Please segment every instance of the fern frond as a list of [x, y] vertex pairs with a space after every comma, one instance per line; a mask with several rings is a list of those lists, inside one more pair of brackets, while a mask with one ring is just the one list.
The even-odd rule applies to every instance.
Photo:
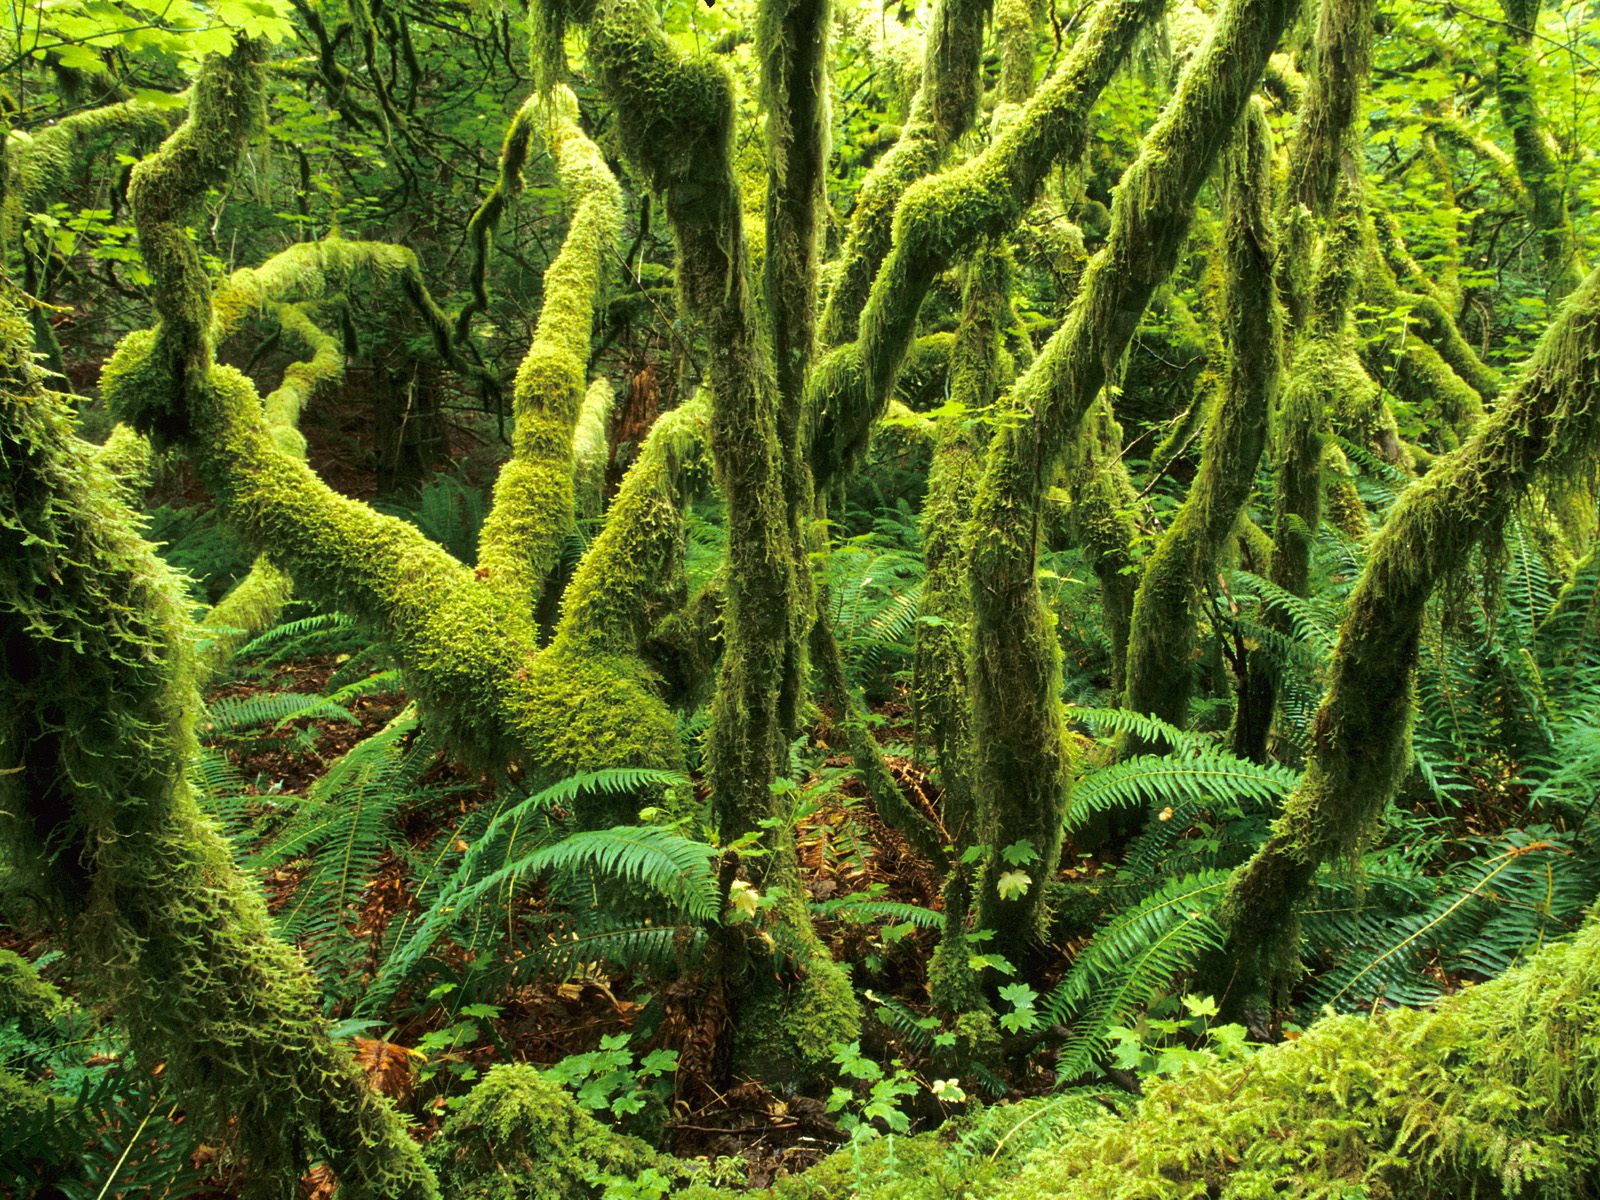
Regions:
[[1088, 726], [1101, 736], [1112, 734], [1125, 734], [1134, 736], [1147, 743], [1163, 743], [1173, 748], [1202, 747], [1212, 744], [1203, 735], [1181, 729], [1152, 715], [1119, 708], [1084, 708], [1071, 709], [1070, 717]]
[[246, 695], [219, 699], [209, 705], [199, 725], [201, 739], [208, 741], [233, 735], [241, 731], [268, 725], [278, 728], [290, 722], [302, 719], [339, 721], [358, 725], [358, 719], [342, 705], [330, 699], [314, 695], [284, 692], [258, 692]]
[[1110, 920], [1081, 951], [1067, 974], [1040, 1006], [1051, 1021], [1071, 1025], [1072, 1032], [1057, 1061], [1060, 1078], [1071, 1079], [1087, 1072], [1109, 1043], [1109, 1029], [1131, 1018], [1163, 992], [1206, 951], [1220, 947], [1223, 932], [1211, 914], [1226, 891], [1232, 872], [1216, 870], [1192, 874], [1172, 881]]
[[1212, 806], [1226, 813], [1239, 814], [1246, 804], [1279, 800], [1287, 796], [1299, 778], [1295, 771], [1277, 764], [1258, 764], [1219, 749], [1194, 747], [1177, 754], [1136, 756], [1093, 771], [1074, 786], [1065, 823], [1068, 832], [1081, 828], [1093, 817], [1112, 810], [1162, 804]]

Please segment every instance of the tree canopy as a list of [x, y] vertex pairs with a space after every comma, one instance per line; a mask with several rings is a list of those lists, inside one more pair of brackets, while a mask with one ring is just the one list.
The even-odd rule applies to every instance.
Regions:
[[13, 0], [0, 89], [0, 1181], [14, 1195], [684, 1200], [730, 1197], [1590, 1197], [1600, 1173], [1600, 584], [1596, 492], [1600, 445], [1600, 10], [1586, 0], [947, 0], [863, 8], [822, 0], [206, 0]]

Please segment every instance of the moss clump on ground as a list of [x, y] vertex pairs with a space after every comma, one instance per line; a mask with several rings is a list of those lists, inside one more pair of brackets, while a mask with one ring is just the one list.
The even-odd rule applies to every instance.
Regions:
[[581, 1109], [567, 1091], [526, 1064], [504, 1064], [491, 1069], [447, 1121], [427, 1151], [444, 1195], [456, 1200], [585, 1200], [603, 1195], [608, 1181], [636, 1179], [651, 1168], [663, 1173], [677, 1170], [643, 1143], [611, 1131]]

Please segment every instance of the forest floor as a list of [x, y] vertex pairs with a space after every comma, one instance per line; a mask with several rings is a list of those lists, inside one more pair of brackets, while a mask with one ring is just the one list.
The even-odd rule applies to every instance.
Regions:
[[[749, 1163], [752, 1187], [812, 1165], [847, 1139], [819, 1099], [776, 1092], [759, 1080], [743, 1079], [723, 1091], [702, 1080], [680, 1080], [679, 1097], [664, 1121], [666, 1148], [683, 1158], [741, 1156]], [[836, 900], [854, 894], [936, 910], [941, 907], [938, 875], [871, 812], [843, 754], [827, 756], [820, 768], [834, 778], [820, 804], [798, 827], [797, 840], [804, 883], [812, 901]], [[559, 983], [514, 985], [494, 1001], [499, 1011], [476, 1044], [451, 1047], [452, 1062], [482, 1070], [499, 1061], [523, 1061], [547, 1067], [570, 1055], [594, 1052], [608, 1035], [631, 1032], [646, 1008], [627, 976], [591, 974]], [[403, 695], [382, 693], [358, 697], [347, 706], [359, 723], [304, 718], [222, 747], [255, 792], [279, 807], [304, 794], [334, 759], [387, 724], [405, 706]], [[818, 922], [819, 933], [841, 963], [871, 963], [874, 994], [917, 1008], [926, 1004], [925, 965], [933, 952], [936, 930], [907, 929], [887, 948], [876, 925], [826, 917]], [[414, 1101], [422, 1059], [411, 1048], [453, 1019], [445, 1005], [412, 1004], [419, 1013], [388, 1034], [392, 1040], [357, 1039], [358, 1057], [376, 1086], [404, 1104]], [[403, 813], [399, 825], [414, 860], [430, 857], [470, 808], [493, 800], [493, 783], [466, 774], [440, 757], [422, 782], [450, 785], [451, 806], [426, 805]], [[418, 908], [401, 861], [391, 856], [365, 885], [345, 936], [367, 942], [374, 969], [390, 922]], [[281, 664], [213, 690], [209, 702], [271, 693], [322, 694], [344, 656], [325, 655]], [[290, 863], [264, 879], [270, 907], [278, 911], [293, 893], [303, 868]], [[927, 777], [905, 758], [888, 758], [912, 802], [929, 802]], [[416, 1111], [425, 1135], [432, 1133], [447, 1107], [442, 1091]], [[895, 723], [907, 716], [904, 704], [894, 701], [878, 706], [889, 744], [901, 737]], [[537, 896], [527, 917], [540, 913]]]

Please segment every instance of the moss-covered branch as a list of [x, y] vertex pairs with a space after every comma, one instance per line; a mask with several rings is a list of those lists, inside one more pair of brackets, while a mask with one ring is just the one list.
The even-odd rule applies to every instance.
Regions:
[[681, 510], [685, 495], [705, 485], [709, 414], [703, 396], [657, 419], [608, 511], [604, 525], [586, 551], [564, 593], [553, 639], [529, 669], [531, 699], [518, 718], [524, 740], [542, 750], [536, 769], [545, 783], [598, 764], [680, 765], [682, 755], [675, 718], [662, 699], [660, 681], [639, 653], [654, 624], [682, 605], [684, 534]]
[[[1090, 263], [1068, 318], [1013, 388], [1014, 401], [1033, 417], [997, 435], [975, 506], [973, 576], [975, 627], [974, 711], [980, 812], [988, 813], [984, 836], [992, 849], [979, 897], [979, 923], [997, 932], [997, 949], [1011, 957], [1020, 955], [1036, 936], [1044, 909], [1044, 882], [1053, 876], [1061, 845], [1061, 819], [1068, 780], [1056, 637], [1039, 595], [1036, 571], [1039, 517], [1043, 496], [1088, 410], [1124, 352], [1153, 293], [1171, 271], [1189, 228], [1196, 196], [1235, 126], [1279, 37], [1298, 6], [1293, 0], [1233, 0], [1223, 9], [1117, 189], [1109, 241]], [[998, 890], [1008, 866], [1001, 853], [1017, 841], [1030, 841], [1037, 857], [1027, 870], [1028, 887]]]
[[575, 207], [566, 238], [544, 275], [544, 299], [530, 347], [518, 371], [513, 396], [513, 455], [501, 468], [480, 537], [478, 564], [486, 583], [515, 611], [532, 613], [575, 519], [573, 439], [585, 394], [594, 311], [608, 253], [621, 232], [621, 194], [617, 183], [596, 146], [579, 130], [576, 97], [560, 86], [549, 96], [550, 140], [561, 182]]
[[1204, 438], [1199, 472], [1175, 518], [1148, 561], [1135, 596], [1129, 640], [1124, 707], [1157, 716], [1181, 727], [1186, 723], [1191, 679], [1189, 666], [1196, 620], [1215, 564], [1254, 485], [1255, 472], [1265, 445], [1269, 415], [1277, 390], [1281, 353], [1281, 326], [1274, 286], [1275, 240], [1270, 218], [1272, 146], [1264, 112], [1258, 104], [1243, 123], [1226, 172], [1227, 222], [1225, 236], [1228, 276], [1225, 322], [1229, 354], [1226, 383]]
[[823, 486], [864, 448], [871, 428], [886, 406], [914, 333], [917, 315], [933, 279], [984, 239], [1005, 237], [1032, 203], [1050, 167], [1079, 156], [1088, 138], [1090, 111], [1142, 31], [1162, 8], [1161, 0], [1101, 0], [1078, 37], [1065, 62], [983, 152], [968, 162], [910, 186], [895, 211], [893, 245], [874, 279], [862, 313], [857, 341], [835, 348], [819, 360], [808, 384], [808, 409], [815, 423], [811, 458], [818, 485]]
[[307, 594], [369, 623], [397, 649], [417, 695], [461, 752], [486, 763], [518, 757], [511, 717], [518, 707], [522, 663], [533, 653], [526, 618], [507, 609], [470, 571], [420, 534], [413, 525], [336, 494], [276, 441], [255, 388], [242, 374], [213, 364], [211, 289], [185, 225], [208, 188], [223, 179], [241, 149], [259, 108], [260, 71], [257, 48], [241, 41], [229, 57], [208, 59], [194, 87], [189, 117], [159, 152], [136, 167], [130, 193], [143, 256], [154, 278], [159, 327], [126, 337], [102, 375], [103, 392], [122, 417], [184, 446], [227, 519], [252, 544], [269, 551]]
[[982, 46], [982, 24], [988, 5], [980, 0], [939, 0], [930, 17], [919, 88], [906, 124], [894, 146], [874, 165], [858, 191], [845, 245], [839, 259], [830, 266], [831, 283], [820, 325], [822, 346], [831, 348], [857, 338], [861, 313], [873, 284], [873, 278], [890, 248], [895, 209], [910, 184], [936, 170], [947, 147], [969, 128], [977, 110], [978, 76]]
[[24, 212], [61, 191], [71, 175], [106, 141], [151, 139], [168, 134], [174, 122], [173, 110], [137, 100], [128, 100], [72, 114], [31, 134], [13, 129], [5, 134], [4, 168], [0, 175], [0, 247], [13, 247]]
[[1316, 717], [1307, 769], [1263, 849], [1239, 871], [1225, 906], [1231, 946], [1238, 961], [1276, 972], [1291, 964], [1295, 951], [1294, 910], [1320, 864], [1358, 852], [1394, 795], [1410, 763], [1411, 692], [1424, 608], [1435, 587], [1485, 539], [1496, 535], [1518, 501], [1534, 483], [1586, 468], [1600, 443], [1600, 276], [1592, 276], [1567, 302], [1515, 386], [1472, 438], [1406, 491], [1376, 538], [1341, 632], [1327, 690]]
[[1558, 301], [1578, 286], [1585, 268], [1568, 212], [1566, 184], [1547, 129], [1534, 77], [1533, 41], [1542, 0], [1500, 0], [1507, 24], [1496, 62], [1495, 87], [1502, 118], [1512, 134], [1514, 162], [1525, 189], [1532, 202], [1531, 219], [1541, 247], [1547, 291], [1551, 302]]

